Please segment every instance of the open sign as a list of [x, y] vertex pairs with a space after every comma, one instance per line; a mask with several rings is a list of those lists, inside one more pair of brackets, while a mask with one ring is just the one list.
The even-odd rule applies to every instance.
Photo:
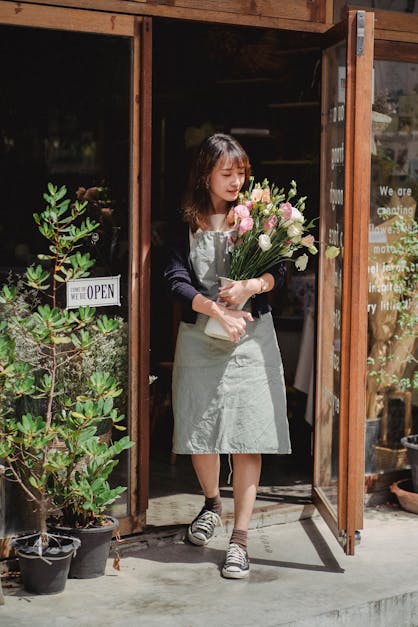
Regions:
[[96, 307], [120, 305], [120, 275], [117, 276], [76, 279], [67, 281], [67, 289], [66, 293], [67, 297], [67, 309], [77, 308], [81, 306], [92, 306]]

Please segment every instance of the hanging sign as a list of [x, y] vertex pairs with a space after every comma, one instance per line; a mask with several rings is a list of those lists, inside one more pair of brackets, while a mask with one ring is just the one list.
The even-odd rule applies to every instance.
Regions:
[[67, 304], [66, 308], [69, 309], [88, 306], [97, 307], [120, 305], [120, 275], [117, 276], [75, 279], [67, 281]]

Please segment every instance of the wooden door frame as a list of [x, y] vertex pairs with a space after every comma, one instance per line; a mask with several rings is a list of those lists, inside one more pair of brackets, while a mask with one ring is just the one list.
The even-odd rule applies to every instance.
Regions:
[[149, 361], [150, 339], [150, 267], [151, 245], [151, 149], [152, 137], [151, 133], [152, 103], [152, 18], [135, 19], [136, 23], [132, 52], [132, 91], [131, 104], [132, 108], [131, 181], [131, 206], [130, 239], [132, 246], [130, 261], [130, 276], [131, 294], [130, 311], [131, 331], [130, 354], [130, 379], [131, 395], [130, 415], [134, 431], [132, 436], [137, 445], [131, 455], [130, 489], [131, 512], [138, 512], [132, 523], [132, 531], [140, 531], [144, 527], [149, 495]]
[[20, 10], [24, 9], [27, 3], [35, 5], [45, 5], [111, 13], [115, 16], [124, 14], [166, 18], [187, 21], [206, 22], [263, 28], [270, 28], [318, 33], [325, 32], [332, 23], [332, 0], [290, 0], [286, 2], [265, 2], [257, 3], [238, 0], [228, 0], [228, 4], [221, 0], [161, 0], [157, 1], [141, 0], [46, 0], [22, 0], [18, 2], [11, 0], [5, 0]]
[[152, 27], [150, 18], [143, 18], [130, 15], [121, 15], [78, 9], [15, 3], [0, 0], [0, 25], [6, 26], [29, 27], [126, 37], [131, 40], [131, 89], [130, 156], [129, 283], [129, 379], [128, 412], [129, 435], [136, 444], [129, 450], [128, 489], [129, 515], [119, 518], [120, 534], [126, 534], [141, 531], [145, 524], [145, 514], [148, 502], [149, 464], [149, 409], [149, 341], [150, 319], [149, 307], [150, 297], [150, 218], [151, 208], [150, 191], [151, 169], [151, 89]]
[[[316, 471], [320, 462], [320, 452], [315, 444], [314, 459], [313, 501], [337, 538], [343, 542], [346, 553], [354, 555], [355, 532], [363, 526], [364, 454], [364, 435], [366, 396], [367, 323], [367, 303], [368, 233], [371, 160], [369, 139], [371, 126], [372, 81], [355, 80], [363, 74], [370, 77], [373, 57], [373, 13], [365, 13], [367, 35], [364, 39], [364, 55], [356, 55], [357, 34], [356, 29], [357, 11], [349, 11], [347, 17], [348, 36], [347, 40], [344, 151], [344, 225], [343, 275], [341, 301], [340, 370], [339, 389], [338, 500], [336, 512], [317, 483]], [[329, 355], [322, 348], [323, 329], [320, 320], [321, 314], [319, 309], [318, 333], [317, 372], [321, 372], [323, 360], [329, 359]], [[325, 155], [321, 154], [321, 214], [328, 205], [325, 196]], [[321, 395], [317, 392], [316, 417], [319, 426], [322, 411]], [[319, 295], [324, 289], [322, 277], [324, 265], [320, 264]], [[336, 27], [334, 34], [341, 35], [341, 28]], [[320, 377], [317, 382], [318, 388], [323, 384]], [[324, 245], [326, 233], [321, 229]], [[323, 99], [322, 112], [327, 103]]]

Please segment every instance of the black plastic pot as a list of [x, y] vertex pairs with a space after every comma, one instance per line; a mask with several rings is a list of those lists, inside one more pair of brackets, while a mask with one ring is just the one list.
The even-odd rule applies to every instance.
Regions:
[[39, 551], [40, 541], [40, 533], [28, 536], [20, 537], [13, 540], [12, 545], [18, 556], [23, 585], [27, 592], [43, 595], [56, 594], [63, 591], [68, 577], [71, 561], [80, 545], [80, 540], [76, 538], [52, 534], [48, 534], [49, 547], [43, 547], [41, 556]]
[[106, 563], [109, 556], [111, 541], [114, 530], [118, 528], [119, 524], [117, 519], [109, 516], [107, 519], [108, 524], [100, 527], [82, 528], [53, 527], [53, 532], [58, 534], [61, 533], [78, 538], [81, 542], [81, 546], [71, 563], [69, 574], [69, 578], [75, 578], [86, 579], [99, 577], [105, 574]]
[[406, 436], [401, 439], [402, 446], [405, 447], [407, 451], [408, 461], [411, 467], [412, 479], [413, 486], [414, 492], [418, 493], [418, 435], [409, 435], [411, 436]]

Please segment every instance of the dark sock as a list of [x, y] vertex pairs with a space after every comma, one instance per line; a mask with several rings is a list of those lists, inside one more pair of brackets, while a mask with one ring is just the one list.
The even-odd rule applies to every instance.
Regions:
[[218, 514], [220, 517], [222, 513], [222, 504], [219, 493], [214, 497], [205, 497], [205, 506], [204, 504], [205, 509], [213, 512]]
[[230, 541], [230, 543], [234, 543], [240, 546], [242, 549], [247, 550], [247, 538], [248, 532], [234, 527], [232, 533]]

